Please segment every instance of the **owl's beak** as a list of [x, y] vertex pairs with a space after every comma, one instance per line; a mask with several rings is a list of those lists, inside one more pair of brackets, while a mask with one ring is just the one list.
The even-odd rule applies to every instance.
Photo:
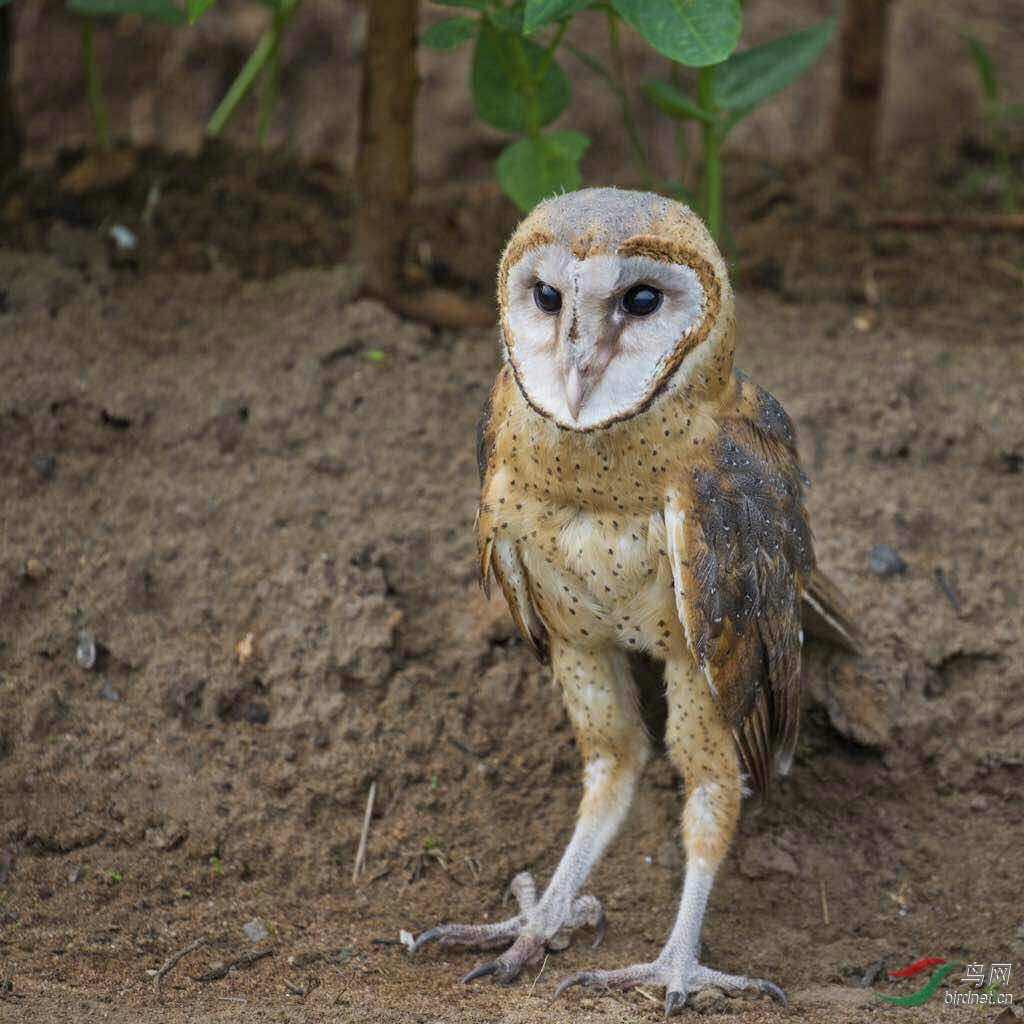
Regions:
[[574, 421], [578, 420], [580, 410], [584, 401], [586, 390], [582, 376], [576, 363], [571, 361], [565, 379], [565, 395], [568, 408]]
[[602, 337], [597, 345], [585, 353], [578, 350], [572, 352], [567, 359], [564, 380], [564, 390], [567, 406], [574, 421], [578, 420], [581, 409], [604, 373], [614, 353], [614, 339]]

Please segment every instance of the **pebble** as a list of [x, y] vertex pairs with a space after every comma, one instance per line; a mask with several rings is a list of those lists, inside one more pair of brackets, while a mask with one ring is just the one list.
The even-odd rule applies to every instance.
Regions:
[[243, 925], [243, 932], [250, 942], [257, 943], [269, 938], [269, 932], [263, 922], [259, 918], [255, 918]]
[[97, 646], [94, 634], [90, 631], [84, 628], [79, 631], [76, 650], [76, 660], [80, 667], [86, 670], [91, 670], [95, 667], [97, 659]]
[[107, 679], [103, 679], [103, 684], [99, 692], [98, 696], [102, 699], [112, 702], [121, 702], [121, 696], [119, 691], [115, 689]]
[[47, 568], [44, 563], [34, 557], [30, 557], [23, 563], [21, 574], [24, 579], [31, 581], [36, 582], [44, 578], [47, 573]]
[[876, 545], [871, 551], [869, 557], [869, 568], [873, 573], [882, 578], [887, 578], [904, 573], [908, 567], [904, 559], [891, 547], [887, 545]]

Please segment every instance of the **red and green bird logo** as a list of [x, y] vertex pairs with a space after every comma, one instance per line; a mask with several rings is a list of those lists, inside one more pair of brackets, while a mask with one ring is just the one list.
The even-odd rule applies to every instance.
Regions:
[[933, 996], [945, 977], [958, 966], [958, 962], [949, 962], [941, 958], [924, 958], [899, 971], [887, 972], [889, 977], [900, 979], [912, 977], [936, 966], [942, 965], [923, 987], [911, 995], [900, 997], [885, 995], [872, 989], [873, 994], [884, 1000], [896, 1005], [908, 1007], [920, 1006]]

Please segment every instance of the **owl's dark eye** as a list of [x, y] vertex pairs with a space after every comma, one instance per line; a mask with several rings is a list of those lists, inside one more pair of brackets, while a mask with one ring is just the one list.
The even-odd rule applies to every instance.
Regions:
[[641, 284], [633, 287], [624, 294], [622, 301], [622, 307], [628, 313], [634, 316], [646, 316], [656, 311], [660, 306], [662, 299], [662, 292], [650, 286]]
[[535, 285], [533, 291], [536, 304], [541, 311], [551, 314], [556, 313], [561, 309], [562, 301], [561, 293], [552, 286], [542, 281], [538, 281]]

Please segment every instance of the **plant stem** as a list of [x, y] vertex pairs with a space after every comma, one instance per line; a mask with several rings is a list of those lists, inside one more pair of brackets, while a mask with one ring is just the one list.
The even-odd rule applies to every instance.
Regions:
[[100, 71], [95, 52], [94, 35], [95, 21], [90, 17], [84, 17], [82, 24], [82, 44], [87, 93], [92, 112], [95, 141], [101, 150], [109, 151], [111, 147], [107, 114]]
[[[675, 142], [676, 154], [679, 164], [680, 190], [685, 193], [687, 172], [690, 168], [690, 148], [687, 136], [687, 122], [681, 119], [675, 119]], [[681, 78], [678, 64], [672, 62], [669, 73], [672, 85], [681, 89]]]
[[[532, 138], [540, 134], [540, 114], [537, 89], [539, 78], [534, 75], [528, 60], [520, 36], [512, 36], [511, 47], [515, 64], [514, 75], [516, 89], [527, 98], [526, 121], [527, 134]], [[538, 69], [540, 77], [544, 72]], [[547, 59], [551, 59], [550, 53]]]
[[642, 144], [636, 131], [627, 96], [613, 76], [598, 59], [568, 43], [565, 45], [572, 55], [598, 76], [615, 96], [622, 110], [624, 123], [634, 156], [643, 176], [645, 187], [649, 187], [652, 177], [648, 160]]
[[[718, 125], [710, 121], [701, 121], [701, 130], [704, 153], [704, 218], [711, 235], [718, 240], [720, 234], [722, 197], [721, 186], [721, 171], [719, 155], [720, 137]], [[715, 70], [714, 66], [700, 68], [698, 79], [698, 106], [709, 114], [714, 114], [713, 90]]]
[[262, 36], [253, 52], [232, 84], [211, 117], [205, 133], [211, 137], [218, 137], [263, 70], [274, 46], [274, 29], [272, 25]]
[[625, 79], [625, 64], [621, 51], [618, 22], [618, 18], [613, 9], [607, 7], [606, 11], [609, 39], [609, 47], [611, 55], [617, 94], [619, 98], [626, 133], [639, 164], [645, 188], [650, 188], [652, 179], [648, 160], [635, 121]]

